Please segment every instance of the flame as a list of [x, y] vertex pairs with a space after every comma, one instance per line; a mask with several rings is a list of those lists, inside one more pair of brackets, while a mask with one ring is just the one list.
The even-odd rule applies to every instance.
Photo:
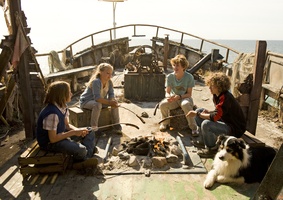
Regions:
[[154, 149], [160, 150], [161, 145], [162, 147], [166, 147], [164, 145], [164, 138], [155, 139], [158, 141], [154, 146]]

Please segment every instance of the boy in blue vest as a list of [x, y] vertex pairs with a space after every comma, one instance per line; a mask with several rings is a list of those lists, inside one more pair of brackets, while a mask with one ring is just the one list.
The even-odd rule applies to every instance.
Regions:
[[[65, 153], [73, 156], [74, 163], [72, 168], [77, 169], [92, 168], [97, 166], [97, 159], [93, 157], [95, 146], [94, 140], [95, 138], [94, 131], [88, 131], [88, 129], [84, 128], [79, 129], [70, 124], [69, 123], [69, 113], [67, 103], [71, 101], [72, 94], [71, 92], [69, 83], [62, 81], [57, 81], [52, 83], [51, 83], [47, 90], [44, 101], [45, 106], [40, 113], [38, 119], [37, 124], [36, 137], [39, 145], [41, 149], [50, 151], [59, 152]], [[80, 143], [71, 139], [77, 139], [81, 139]]]

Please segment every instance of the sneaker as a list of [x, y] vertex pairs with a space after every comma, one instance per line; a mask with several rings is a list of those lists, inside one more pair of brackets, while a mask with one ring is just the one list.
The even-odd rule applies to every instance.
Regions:
[[205, 149], [205, 145], [204, 142], [200, 141], [192, 141], [193, 146], [194, 146], [198, 148]]
[[193, 137], [198, 137], [199, 136], [199, 132], [198, 129], [196, 130], [192, 130], [192, 133], [191, 133]]
[[78, 170], [80, 170], [88, 168], [96, 168], [98, 163], [98, 160], [95, 158], [90, 158], [88, 159], [87, 159], [81, 162], [74, 163], [73, 165], [73, 169]]
[[161, 132], [165, 132], [168, 127], [168, 125], [162, 124], [161, 124], [159, 128], [159, 129]]
[[122, 128], [122, 127], [119, 123], [118, 125], [114, 125], [113, 128], [113, 132], [119, 135], [123, 135]]
[[212, 147], [214, 148], [207, 148], [203, 150], [200, 150], [196, 153], [202, 158], [214, 158], [214, 157], [216, 154], [218, 150], [218, 148], [216, 147]]
[[114, 129], [113, 132], [114, 133], [118, 135], [123, 135], [123, 134], [122, 130], [120, 130]]
[[118, 125], [114, 125], [114, 129], [118, 131], [121, 131], [122, 129], [122, 127], [119, 123]]
[[98, 129], [99, 130], [95, 131], [95, 135], [98, 136], [102, 136], [103, 134], [103, 132], [102, 131]]
[[95, 145], [93, 149], [93, 154], [98, 154], [99, 152], [97, 147]]

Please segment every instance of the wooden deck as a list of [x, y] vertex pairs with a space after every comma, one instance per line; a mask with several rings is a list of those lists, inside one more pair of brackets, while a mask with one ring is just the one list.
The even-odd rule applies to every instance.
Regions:
[[[260, 184], [245, 184], [241, 186], [235, 185], [224, 185], [216, 184], [211, 190], [207, 190], [202, 186], [206, 173], [185, 174], [187, 173], [157, 174], [152, 173], [149, 177], [142, 173], [121, 175], [110, 175], [102, 176], [87, 174], [81, 174], [73, 170], [68, 169], [65, 174], [52, 173], [47, 175], [33, 175], [24, 179], [20, 173], [17, 161], [17, 154], [3, 166], [0, 171], [0, 193], [1, 199], [81, 199], [127, 199], [131, 200], [146, 199], [214, 199], [250, 199]], [[142, 132], [139, 128], [138, 132], [129, 127], [125, 127], [123, 132], [130, 132], [133, 136]], [[211, 166], [212, 159], [205, 159], [200, 161], [205, 165], [208, 170]], [[173, 131], [169, 134], [180, 135], [189, 139], [189, 133]], [[99, 152], [104, 155], [104, 147], [99, 145]], [[188, 145], [188, 150], [193, 153], [193, 147]], [[153, 119], [145, 119], [147, 124]], [[148, 127], [148, 125], [144, 126], [140, 125], [140, 129]], [[159, 129], [157, 125], [153, 130]]]
[[[217, 184], [210, 190], [204, 189], [203, 184], [206, 174], [204, 173], [152, 173], [149, 177], [142, 173], [124, 173], [124, 175], [115, 173], [102, 176], [94, 173], [86, 174], [82, 174], [68, 168], [64, 173], [53, 173], [37, 175], [33, 175], [23, 178], [20, 172], [20, 167], [18, 163], [18, 158], [26, 148], [21, 148], [19, 152], [1, 166], [0, 173], [0, 199], [66, 199], [129, 199], [133, 200], [144, 199], [215, 199], [250, 199], [255, 195], [260, 183], [237, 185], [231, 184], [223, 185]], [[149, 118], [144, 118], [145, 125], [132, 113], [125, 109], [120, 108], [120, 114], [121, 122], [133, 123], [140, 128], [136, 129], [130, 126], [123, 126], [123, 132], [126, 137], [132, 138], [141, 135], [150, 135], [154, 133], [159, 133], [159, 122], [161, 118], [159, 109], [153, 116], [155, 106], [157, 102], [144, 102], [137, 101], [127, 103], [123, 102], [121, 105], [140, 115], [145, 111], [149, 116]], [[207, 87], [197, 84], [193, 91], [195, 103], [198, 107], [205, 107], [209, 109], [213, 109], [213, 104], [211, 100], [211, 95]], [[172, 130], [161, 134], [168, 134], [174, 137], [180, 136], [189, 153], [196, 154], [196, 150], [189, 142], [193, 139], [188, 131]], [[120, 84], [124, 76], [118, 71], [113, 79], [118, 100], [123, 98], [118, 97], [123, 95], [123, 89]], [[105, 151], [108, 135], [99, 139], [98, 147], [100, 156], [105, 155]], [[213, 159], [200, 159], [206, 170], [210, 170]], [[262, 126], [264, 123], [260, 121], [257, 132], [267, 132], [270, 127], [266, 125]]]
[[[224, 185], [217, 184], [210, 190], [205, 189], [202, 185], [206, 175], [205, 173], [193, 173], [152, 174], [148, 177], [142, 173], [122, 175], [108, 175], [102, 176], [91, 174], [81, 174], [68, 168], [64, 174], [56, 173], [51, 173], [47, 175], [33, 175], [23, 179], [19, 169], [18, 158], [21, 153], [19, 152], [1, 167], [0, 172], [0, 195], [1, 199], [80, 199], [141, 199], [222, 199], [251, 199], [259, 186], [259, 183], [239, 185], [228, 184]], [[122, 105], [138, 114], [144, 112], [148, 113], [149, 118], [144, 118], [145, 124], [142, 123], [135, 115], [124, 109], [120, 109], [121, 122], [125, 122], [132, 123], [139, 126], [139, 130], [129, 126], [123, 126], [123, 133], [128, 137], [136, 137], [140, 135], [150, 135], [155, 132], [159, 132], [159, 127], [160, 113], [158, 109], [155, 117], [153, 114], [154, 108], [157, 102], [136, 102], [132, 103], [122, 103]], [[194, 90], [195, 99], [198, 99], [197, 104], [200, 107], [204, 106], [208, 108], [213, 106], [210, 100], [210, 94], [208, 88], [198, 85]], [[173, 130], [165, 134], [169, 134], [176, 137], [177, 135], [181, 137], [188, 151], [195, 154], [194, 147], [190, 144], [191, 136], [187, 131]], [[200, 159], [207, 170], [211, 168], [212, 159]], [[98, 146], [99, 150], [99, 155], [105, 155], [106, 143], [101, 142]], [[122, 89], [117, 88], [117, 94], [122, 94]], [[120, 83], [119, 78], [117, 78], [115, 83]]]

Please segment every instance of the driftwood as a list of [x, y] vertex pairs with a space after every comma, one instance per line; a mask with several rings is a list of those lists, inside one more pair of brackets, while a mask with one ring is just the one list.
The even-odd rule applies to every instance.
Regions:
[[147, 137], [141, 137], [137, 138], [133, 138], [129, 141], [125, 141], [125, 142], [120, 145], [122, 145], [124, 150], [128, 153], [136, 155], [151, 156], [149, 157], [158, 156], [166, 156], [166, 153], [167, 155], [169, 151], [169, 147], [170, 143], [161, 139], [156, 139], [155, 137], [151, 138]]

